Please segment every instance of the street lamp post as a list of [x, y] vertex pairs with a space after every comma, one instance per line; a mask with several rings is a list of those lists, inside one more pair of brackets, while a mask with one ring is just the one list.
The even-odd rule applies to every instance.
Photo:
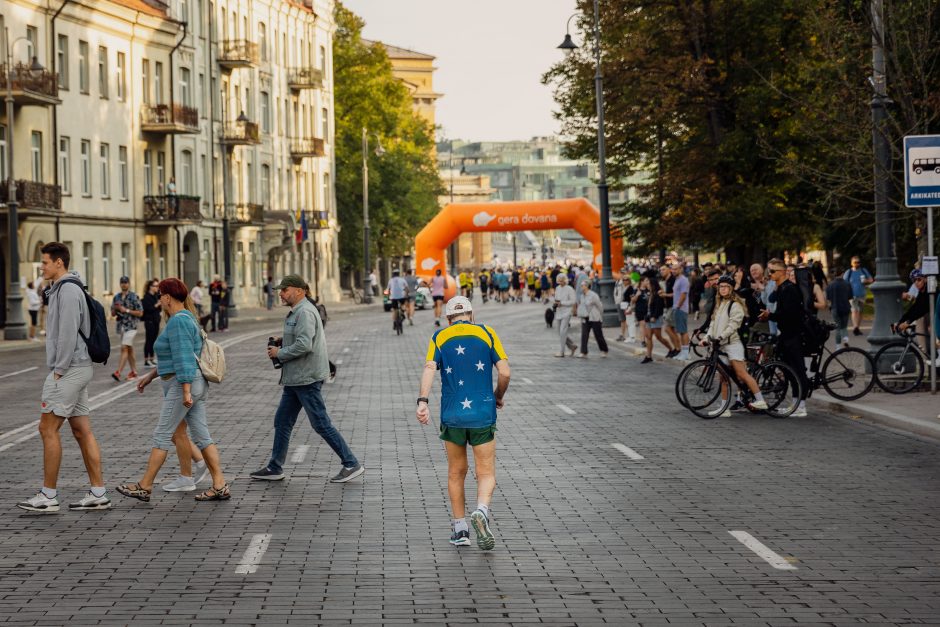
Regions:
[[888, 114], [887, 109], [891, 102], [887, 95], [886, 72], [884, 49], [884, 17], [883, 0], [871, 0], [873, 76], [871, 80], [874, 92], [871, 102], [873, 129], [874, 175], [874, 202], [876, 225], [876, 260], [875, 282], [870, 286], [874, 299], [874, 318], [873, 327], [868, 339], [872, 352], [886, 343], [892, 336], [890, 325], [900, 317], [901, 311], [899, 296], [904, 287], [898, 275], [893, 222], [889, 206], [890, 175], [891, 165], [890, 143], [886, 131]]
[[[370, 240], [369, 206], [368, 195], [368, 134], [367, 127], [362, 128], [362, 168], [363, 190], [363, 235], [364, 257], [363, 292], [363, 303], [368, 304], [373, 303], [371, 277]], [[377, 146], [374, 153], [380, 157], [386, 153], [376, 134]]]
[[[603, 326], [617, 326], [619, 322], [616, 304], [613, 297], [614, 280], [612, 275], [611, 260], [608, 187], [606, 176], [606, 158], [603, 83], [601, 59], [599, 11], [599, 0], [593, 0], [593, 21], [595, 72], [595, 93], [596, 99], [599, 179], [598, 181], [602, 267], [599, 285], [600, 296], [603, 306]], [[567, 31], [564, 41], [557, 48], [570, 52], [578, 48]]]
[[[6, 95], [5, 100], [8, 132], [7, 145], [7, 182], [8, 238], [10, 254], [10, 282], [6, 303], [8, 313], [4, 330], [4, 340], [27, 340], [27, 329], [22, 309], [21, 285], [19, 278], [18, 208], [16, 184], [14, 177], [14, 101], [12, 89], [13, 58], [12, 50], [19, 41], [27, 41], [32, 46], [27, 37], [20, 37], [7, 45], [6, 54]], [[33, 55], [29, 71], [42, 71], [42, 67]], [[9, 42], [8, 29], [5, 29], [5, 39]]]
[[[223, 152], [224, 163], [222, 169], [223, 177], [222, 202], [223, 258], [223, 271], [224, 279], [228, 286], [229, 302], [227, 312], [229, 318], [236, 318], [238, 313], [235, 300], [232, 296], [234, 284], [232, 276], [232, 254], [230, 214], [229, 207], [233, 195], [232, 188], [232, 162], [234, 150], [234, 146], [225, 141], [226, 113], [225, 109], [226, 99], [222, 99], [222, 127], [220, 135], [220, 146]], [[234, 122], [239, 125], [245, 125], [249, 120], [242, 110]]]

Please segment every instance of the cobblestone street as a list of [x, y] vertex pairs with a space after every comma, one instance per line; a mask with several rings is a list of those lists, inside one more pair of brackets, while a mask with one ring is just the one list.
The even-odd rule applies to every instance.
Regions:
[[[557, 331], [545, 329], [541, 306], [482, 304], [476, 299], [477, 319], [497, 329], [510, 359], [513, 380], [499, 417], [497, 489], [492, 508], [496, 550], [450, 546], [446, 460], [434, 427], [418, 425], [413, 412], [427, 343], [434, 329], [431, 312], [417, 312], [416, 325], [397, 338], [379, 307], [338, 310], [327, 325], [328, 346], [340, 373], [323, 391], [333, 421], [367, 469], [364, 477], [341, 486], [328, 483], [340, 462], [303, 417], [298, 421], [283, 482], [252, 482], [247, 474], [263, 465], [271, 452], [273, 415], [281, 392], [264, 348], [268, 334], [280, 334], [280, 318], [235, 321], [224, 342], [230, 374], [210, 391], [209, 424], [234, 494], [228, 503], [196, 503], [192, 493], [155, 492], [149, 505], [121, 497], [112, 488], [141, 477], [161, 399], [156, 385], [142, 396], [109, 378], [110, 368], [95, 366], [92, 421], [102, 452], [112, 511], [34, 515], [13, 507], [41, 487], [42, 448], [34, 429], [44, 368], [40, 350], [0, 353], [0, 473], [0, 623], [22, 625], [339, 625], [343, 624], [768, 625], [940, 624], [940, 444], [821, 413], [785, 420], [738, 414], [729, 419], [702, 421], [678, 406], [673, 391], [676, 370], [615, 350], [602, 360], [594, 348], [589, 360], [555, 359]], [[65, 426], [59, 500], [73, 501], [88, 489], [78, 446]], [[171, 480], [179, 469], [172, 453], [158, 480]], [[439, 397], [432, 397], [432, 417], [438, 420]]]

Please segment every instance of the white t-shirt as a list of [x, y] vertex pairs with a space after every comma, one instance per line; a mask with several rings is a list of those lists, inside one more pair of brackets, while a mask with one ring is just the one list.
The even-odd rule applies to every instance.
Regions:
[[38, 311], [41, 307], [41, 299], [36, 289], [34, 288], [27, 288], [26, 293], [29, 311]]
[[190, 295], [195, 305], [202, 305], [203, 292], [199, 286], [194, 286], [191, 291]]

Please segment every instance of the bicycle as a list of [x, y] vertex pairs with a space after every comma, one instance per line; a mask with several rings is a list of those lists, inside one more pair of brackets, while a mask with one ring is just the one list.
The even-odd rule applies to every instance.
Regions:
[[[747, 372], [756, 379], [762, 364], [772, 361], [773, 349], [775, 338], [771, 334], [753, 332], [748, 336], [745, 348]], [[702, 345], [702, 340], [707, 339], [706, 329], [700, 328], [693, 333], [690, 343], [696, 356], [703, 359], [710, 355], [710, 344]], [[695, 361], [684, 367], [676, 381], [675, 392], [680, 404], [687, 408], [687, 402], [682, 397], [680, 386], [682, 373]]]
[[397, 336], [403, 334], [403, 321], [405, 317], [405, 314], [402, 308], [402, 300], [395, 299], [393, 307], [393, 328], [396, 332]]
[[362, 290], [354, 287], [350, 289], [352, 301], [356, 304], [363, 304], [363, 294]]
[[[725, 355], [717, 342], [712, 342], [708, 357], [694, 362], [685, 367], [677, 379], [676, 394], [682, 404], [700, 418], [713, 420], [729, 409], [734, 398], [731, 388], [732, 381], [740, 390], [742, 402], [747, 406], [755, 399], [749, 388], [739, 381], [730, 365], [720, 358]], [[770, 360], [751, 364], [749, 370], [757, 382], [768, 408], [762, 411], [776, 417], [787, 417], [796, 410], [801, 388], [796, 373], [783, 362]]]
[[[875, 362], [867, 352], [853, 347], [844, 347], [833, 351], [824, 344], [828, 337], [828, 333], [818, 349], [811, 354], [812, 361], [809, 369], [813, 376], [807, 375], [810, 382], [810, 391], [823, 388], [833, 397], [847, 401], [857, 400], [869, 392], [874, 385]], [[836, 327], [830, 323], [822, 323], [829, 332]], [[821, 360], [828, 355], [824, 362]]]
[[913, 325], [900, 332], [893, 324], [892, 331], [901, 338], [891, 340], [881, 347], [874, 356], [874, 378], [879, 387], [886, 392], [894, 394], [903, 394], [915, 389], [922, 384], [925, 374], [925, 365], [930, 363], [929, 353], [924, 350], [917, 341], [918, 337], [930, 337], [924, 333], [918, 333]]

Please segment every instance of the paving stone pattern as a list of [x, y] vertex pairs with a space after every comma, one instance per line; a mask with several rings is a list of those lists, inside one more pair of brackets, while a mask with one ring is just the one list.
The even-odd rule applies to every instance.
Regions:
[[[584, 360], [551, 358], [557, 343], [536, 305], [479, 305], [478, 318], [497, 328], [510, 357], [514, 379], [499, 421], [498, 488], [492, 507], [495, 551], [450, 547], [444, 452], [434, 427], [422, 427], [414, 420], [414, 400], [432, 323], [429, 312], [418, 313], [418, 324], [395, 338], [388, 316], [363, 309], [334, 316], [327, 329], [331, 355], [343, 361], [337, 381], [324, 387], [329, 413], [367, 469], [364, 479], [340, 486], [327, 483], [339, 460], [301, 417], [291, 446], [311, 446], [302, 464], [286, 464], [287, 480], [277, 483], [251, 482], [246, 475], [266, 462], [279, 390], [260, 337], [236, 344], [227, 350], [230, 378], [210, 391], [210, 430], [218, 442], [234, 499], [224, 503], [195, 503], [192, 493], [155, 493], [150, 505], [112, 495], [117, 507], [108, 512], [31, 515], [12, 507], [40, 487], [41, 442], [35, 437], [0, 454], [0, 512], [0, 623], [20, 625], [340, 625], [344, 624], [765, 625], [940, 624], [940, 445], [827, 416], [782, 420], [746, 415], [704, 422], [678, 407], [673, 395], [674, 371], [659, 364], [643, 365], [621, 350]], [[140, 477], [161, 398], [156, 385], [142, 396], [131, 394], [98, 410], [92, 419], [102, 447], [108, 487]], [[60, 492], [65, 503], [87, 490], [78, 448], [65, 427]], [[798, 567], [791, 571], [775, 570], [728, 533], [745, 530]], [[254, 534], [273, 535], [255, 574], [237, 575], [235, 570]], [[646, 459], [633, 462], [610, 444], [626, 444]], [[177, 467], [172, 455], [160, 479], [172, 479]], [[563, 403], [577, 412], [568, 416], [554, 404]], [[36, 419], [6, 419], [10, 427]], [[39, 395], [33, 380], [24, 394]]]

